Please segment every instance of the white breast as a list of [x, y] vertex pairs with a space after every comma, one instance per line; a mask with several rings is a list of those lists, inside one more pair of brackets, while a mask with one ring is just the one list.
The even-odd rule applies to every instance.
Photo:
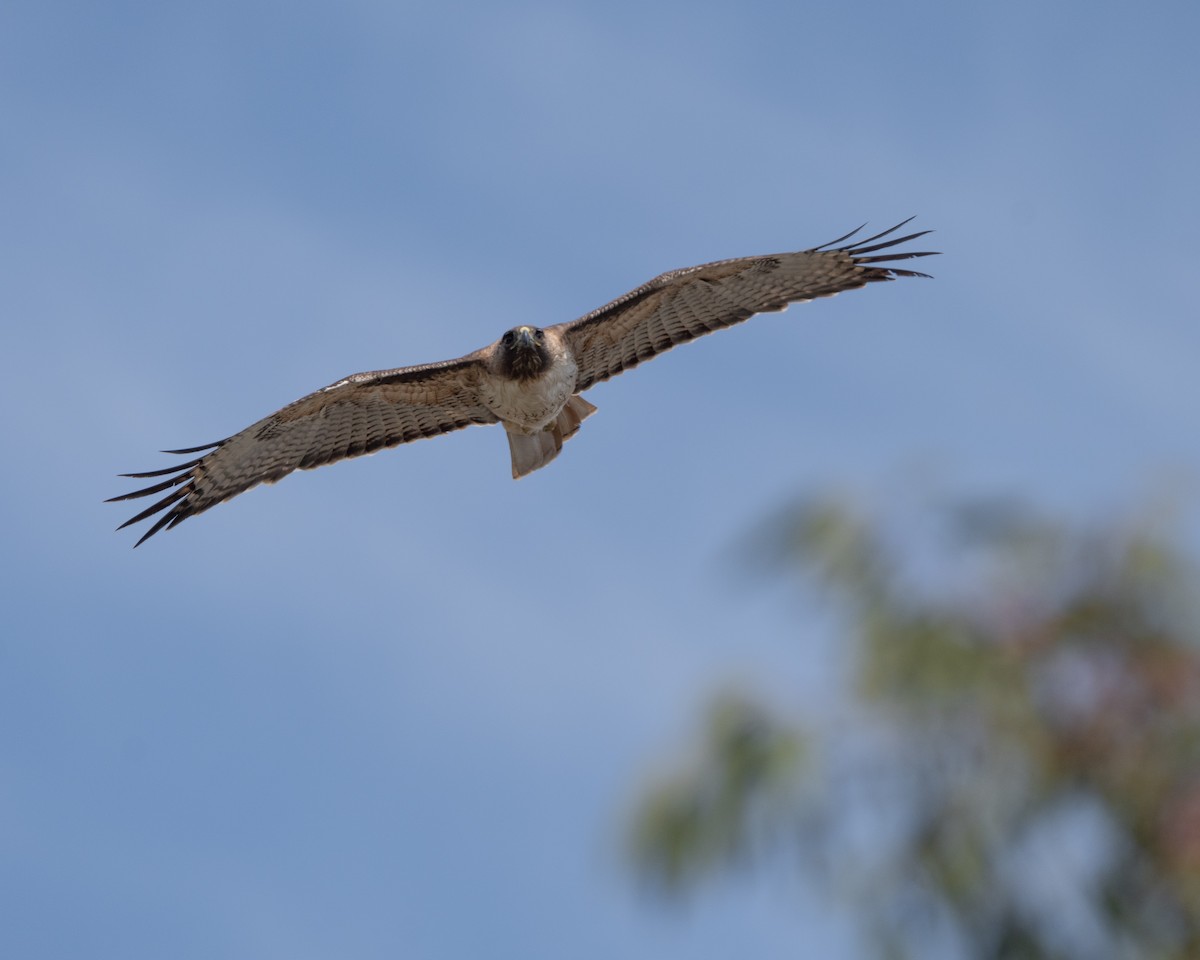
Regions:
[[559, 356], [544, 375], [532, 380], [523, 381], [497, 377], [487, 378], [481, 385], [481, 397], [486, 406], [503, 421], [527, 433], [535, 433], [551, 422], [559, 413], [574, 393], [577, 379], [577, 367], [573, 360]]

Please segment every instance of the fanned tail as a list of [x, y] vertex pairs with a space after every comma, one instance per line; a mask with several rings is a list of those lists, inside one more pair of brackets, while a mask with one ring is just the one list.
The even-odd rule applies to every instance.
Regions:
[[515, 431], [505, 423], [512, 462], [512, 473], [514, 480], [527, 475], [552, 461], [562, 449], [563, 443], [577, 432], [583, 420], [596, 411], [596, 406], [579, 396], [572, 396], [554, 420], [542, 430], [534, 434], [526, 434]]

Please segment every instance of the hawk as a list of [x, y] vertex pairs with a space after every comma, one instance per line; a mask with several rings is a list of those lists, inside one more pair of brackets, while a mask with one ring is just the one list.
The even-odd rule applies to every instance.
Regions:
[[123, 501], [170, 491], [117, 529], [161, 514], [135, 545], [261, 483], [273, 483], [297, 469], [308, 469], [474, 425], [503, 424], [509, 443], [513, 479], [524, 476], [551, 462], [596, 407], [580, 395], [586, 390], [673, 347], [756, 315], [896, 277], [927, 277], [921, 272], [880, 265], [934, 254], [930, 251], [892, 250], [931, 231], [893, 237], [911, 218], [886, 231], [839, 247], [861, 231], [861, 227], [829, 243], [800, 252], [730, 259], [665, 273], [579, 319], [547, 327], [516, 326], [491, 345], [454, 360], [351, 375], [294, 402], [222, 441], [164, 453], [201, 456], [164, 469], [121, 475], [134, 479], [168, 478], [106, 502]]

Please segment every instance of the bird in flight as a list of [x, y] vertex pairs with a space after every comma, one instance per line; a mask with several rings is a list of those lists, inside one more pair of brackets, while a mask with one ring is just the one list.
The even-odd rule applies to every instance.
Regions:
[[791, 253], [730, 259], [665, 273], [579, 319], [543, 328], [523, 324], [508, 331], [495, 343], [455, 360], [350, 375], [292, 403], [222, 441], [164, 453], [201, 456], [167, 468], [121, 476], [138, 479], [167, 478], [107, 502], [167, 494], [117, 528], [121, 529], [161, 513], [135, 545], [261, 483], [273, 483], [297, 469], [308, 469], [473, 425], [503, 424], [509, 442], [513, 479], [525, 476], [550, 462], [596, 407], [580, 395], [589, 388], [678, 345], [765, 312], [898, 277], [924, 277], [929, 275], [888, 265], [897, 261], [933, 255], [933, 251], [905, 251], [893, 249], [931, 231], [893, 237], [909, 220], [879, 234], [840, 246], [863, 228], [815, 248]]

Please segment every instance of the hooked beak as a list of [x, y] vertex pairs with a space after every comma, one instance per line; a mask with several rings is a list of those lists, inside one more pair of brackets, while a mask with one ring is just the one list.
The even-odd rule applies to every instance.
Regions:
[[528, 347], [533, 346], [535, 342], [534, 331], [532, 327], [528, 326], [520, 326], [517, 331], [518, 339], [522, 346]]

